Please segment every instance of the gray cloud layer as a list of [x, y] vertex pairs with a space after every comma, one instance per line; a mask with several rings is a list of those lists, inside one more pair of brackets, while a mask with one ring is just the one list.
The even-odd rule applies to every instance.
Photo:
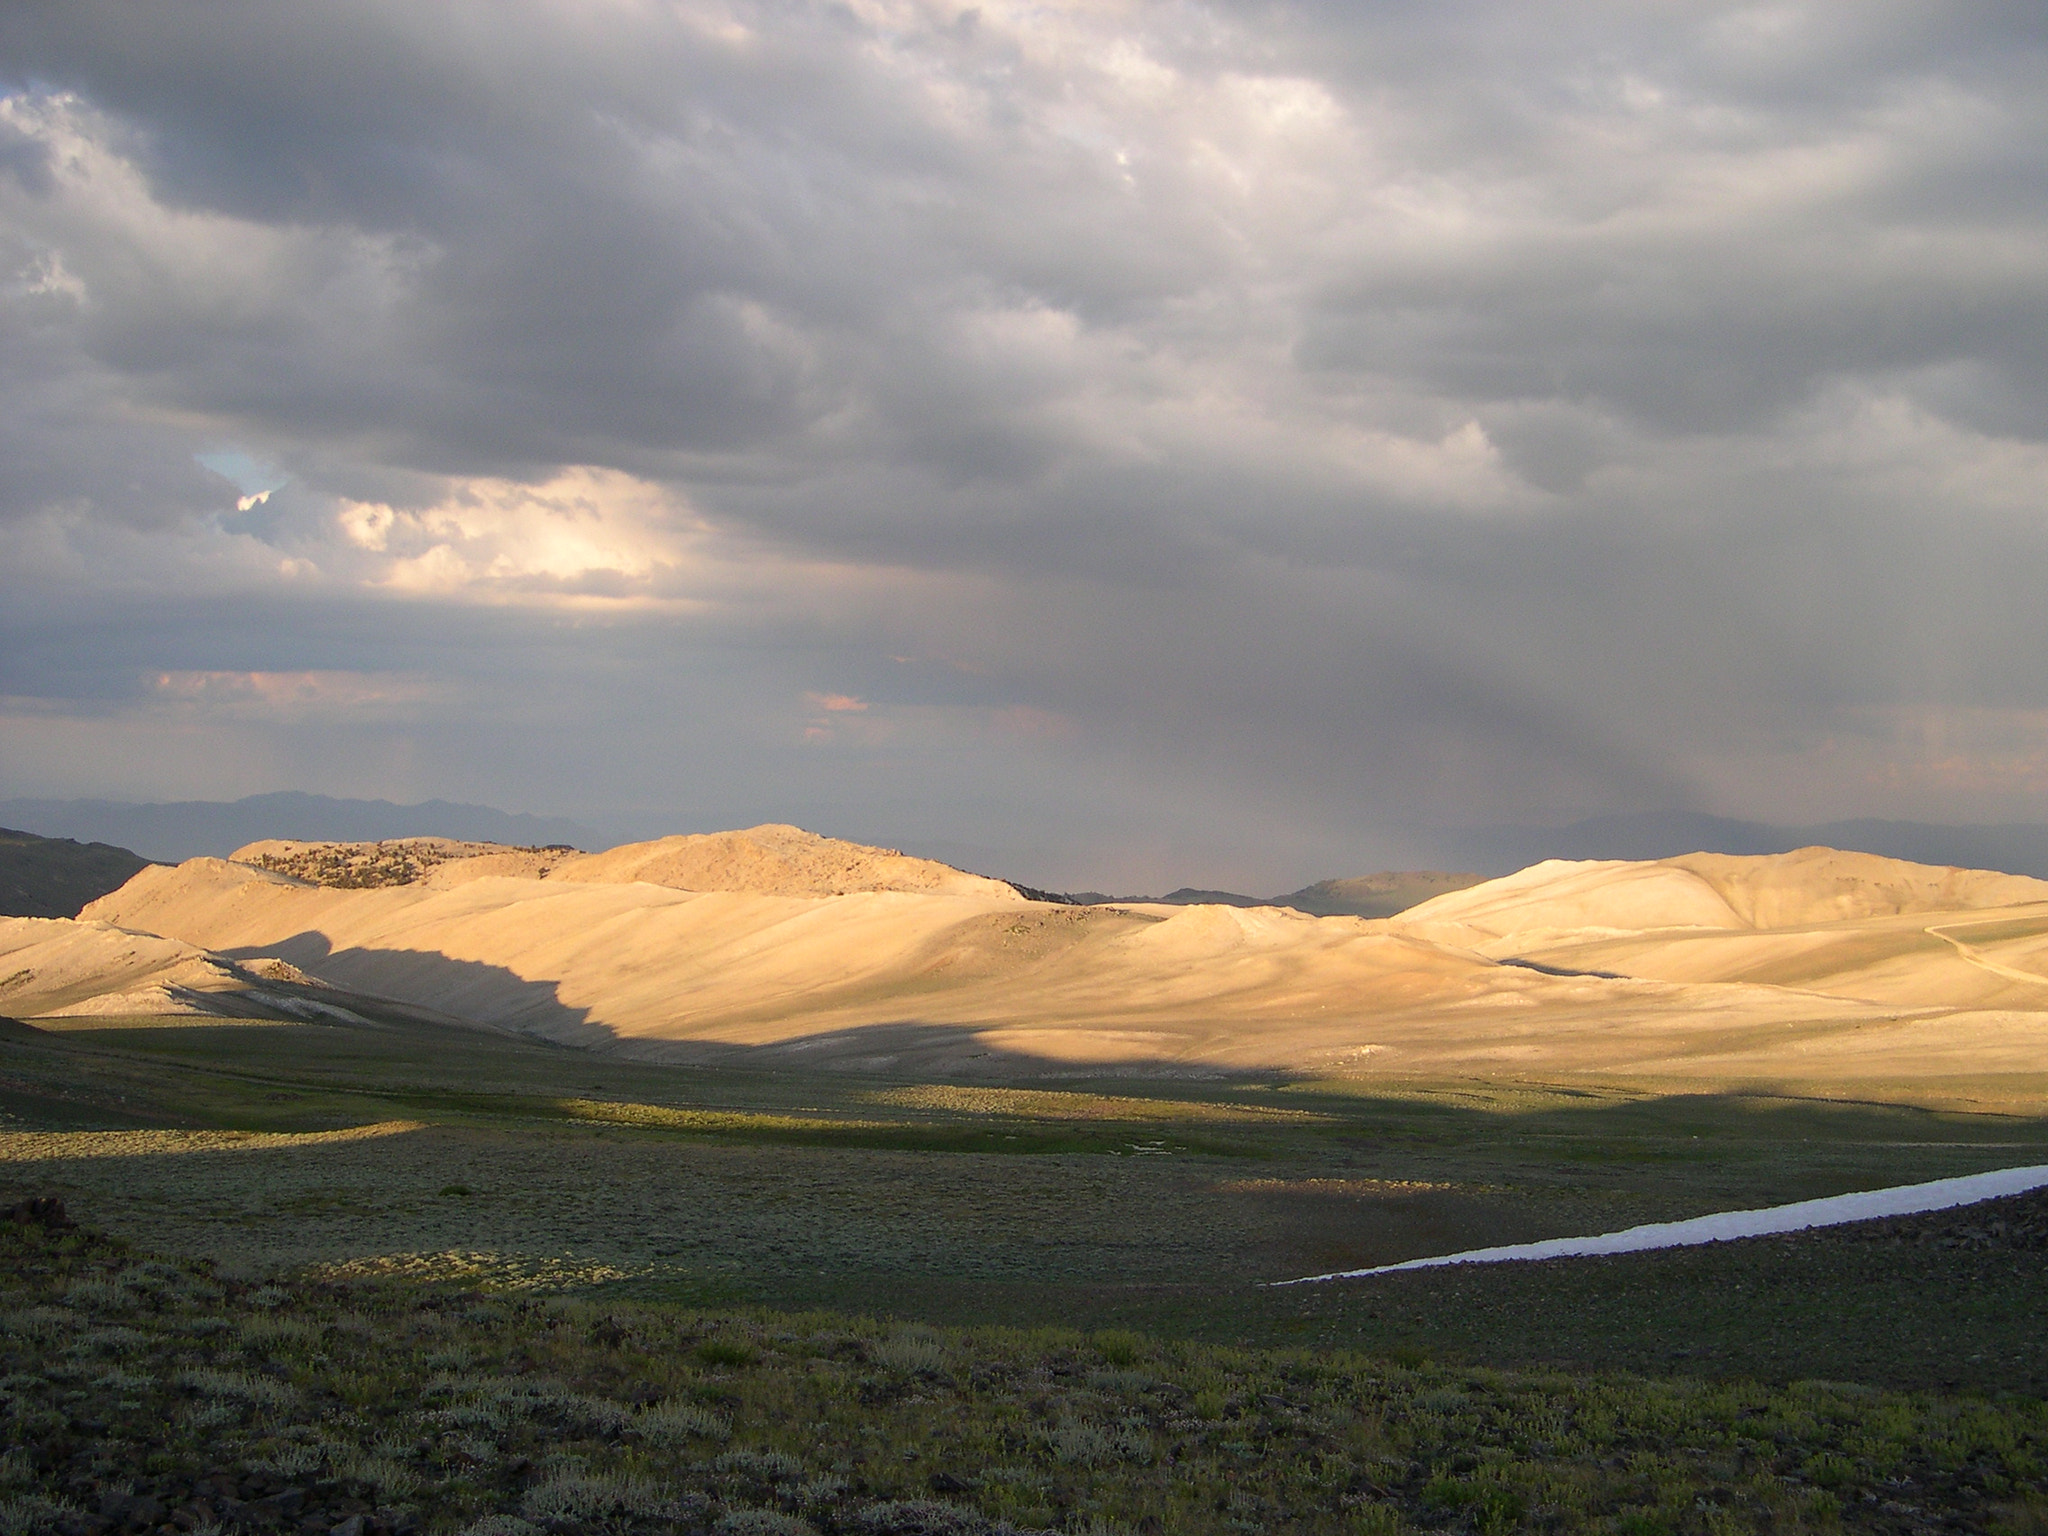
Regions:
[[2029, 5], [1558, 6], [721, 4], [276, 5], [19, 0], [0, 16], [0, 693], [0, 774], [14, 793], [229, 794], [287, 786], [693, 825], [775, 815], [862, 835], [979, 849], [1043, 883], [1286, 882], [1429, 853], [1427, 826], [1658, 806], [1764, 817], [2035, 817], [2048, 801], [2048, 687], [2042, 671], [2048, 307], [2048, 21]]

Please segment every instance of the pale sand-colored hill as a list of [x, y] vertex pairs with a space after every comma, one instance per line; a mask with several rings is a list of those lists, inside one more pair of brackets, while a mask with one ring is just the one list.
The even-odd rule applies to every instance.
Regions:
[[1400, 927], [1441, 942], [1565, 969], [1609, 972], [1679, 983], [1742, 983], [1820, 992], [1871, 1004], [1923, 1009], [2038, 1010], [2048, 1004], [2048, 882], [1997, 873], [1920, 865], [1863, 854], [1811, 847], [1782, 855], [1747, 857], [1702, 854], [1646, 863], [1550, 861], [1489, 884], [1433, 900], [1401, 916]]
[[1996, 872], [1927, 865], [1823, 847], [1810, 847], [1779, 855], [1743, 857], [1699, 852], [1668, 861], [1708, 882], [1749, 926], [1760, 929], [1848, 920], [2002, 908], [2048, 901], [2048, 881]]
[[154, 996], [209, 971], [214, 958], [192, 945], [148, 933], [128, 932], [107, 924], [58, 919], [15, 918], [0, 920], [0, 1008], [15, 1014], [55, 1015], [82, 1003], [154, 991]]
[[1359, 1013], [1521, 997], [1566, 985], [1352, 920], [1320, 920], [1279, 910], [1071, 908], [1023, 902], [1007, 886], [996, 896], [881, 891], [826, 897], [679, 890], [646, 882], [493, 879], [360, 890], [312, 887], [215, 859], [147, 872], [89, 915], [180, 936], [233, 955], [276, 954], [335, 985], [578, 1042], [680, 1040], [812, 1046], [820, 1034], [880, 1023], [931, 1026], [952, 1050], [1041, 1052], [1057, 1060], [1272, 1060], [1355, 1048]]
[[519, 848], [430, 837], [359, 843], [265, 840], [236, 849], [230, 861], [262, 868], [313, 884], [341, 888], [367, 888], [424, 883], [444, 889], [484, 877], [551, 878], [585, 884], [645, 883], [684, 890], [812, 897], [890, 891], [974, 897], [1016, 906], [1027, 900], [1014, 886], [900, 852], [827, 838], [790, 825], [770, 824], [737, 831], [673, 836], [589, 855], [570, 848]]
[[1534, 936], [1616, 934], [1673, 928], [1752, 930], [1996, 908], [2048, 901], [2048, 882], [1992, 872], [1930, 866], [1825, 848], [1808, 848], [1781, 855], [1747, 857], [1700, 853], [1654, 862], [1548, 860], [1512, 875], [1429, 900], [1400, 915], [1408, 930], [1487, 950]]
[[308, 979], [289, 964], [273, 959], [239, 964], [178, 940], [98, 922], [57, 919], [0, 918], [0, 1013], [47, 1018], [131, 1015], [211, 1017], [354, 1017], [344, 1009], [307, 998], [304, 985]]
[[1680, 928], [1738, 929], [1745, 926], [1719, 892], [1693, 872], [1664, 863], [1551, 860], [1496, 880], [1430, 899], [1399, 915], [1396, 920], [1408, 931], [1476, 949], [1514, 952], [1513, 943], [1532, 935], [1640, 932], [1647, 929]]
[[554, 870], [552, 878], [583, 883], [612, 884], [637, 881], [685, 890], [813, 897], [887, 891], [968, 897], [1008, 906], [1022, 905], [1026, 899], [1015, 887], [933, 861], [817, 835], [789, 825], [770, 824], [739, 831], [670, 837], [574, 858]]
[[[237, 957], [279, 956], [332, 985], [569, 1042], [713, 1058], [742, 1048], [767, 1060], [995, 1077], [1080, 1067], [1139, 1071], [1271, 1068], [1313, 1073], [1589, 1077], [1692, 1087], [1799, 1084], [1908, 1097], [1935, 1084], [2022, 1101], [2048, 1084], [2048, 988], [2025, 965], [2048, 945], [2048, 885], [1815, 852], [1776, 859], [1547, 866], [1431, 901], [1397, 922], [1314, 917], [1275, 908], [1052, 906], [956, 871], [901, 871], [893, 854], [757, 833], [675, 840], [563, 861], [540, 878], [465, 872], [453, 861], [408, 886], [328, 889], [217, 859], [147, 870], [85, 915]], [[898, 875], [939, 889], [788, 892]], [[762, 883], [770, 890], [684, 890], [686, 880]], [[1618, 976], [1555, 975], [1501, 958]]]

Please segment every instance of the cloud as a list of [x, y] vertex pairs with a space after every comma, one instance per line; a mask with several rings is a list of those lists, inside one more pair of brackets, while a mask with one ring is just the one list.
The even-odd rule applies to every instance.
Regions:
[[[1035, 883], [1140, 884], [1090, 860], [1214, 859], [1170, 881], [1340, 874], [1313, 861], [1425, 858], [1427, 825], [1676, 805], [1787, 819], [1858, 813], [2028, 814], [2032, 749], [1980, 731], [1943, 756], [1872, 718], [2026, 719], [2048, 705], [2038, 655], [2048, 316], [2048, 37], [2022, 7], [1336, 5], [644, 2], [500, 5], [487, 26], [448, 8], [23, 0], [0, 13], [0, 683], [48, 746], [10, 760], [24, 793], [61, 787], [60, 720], [128, 720], [138, 794], [168, 708], [219, 711], [282, 772], [313, 772], [288, 732], [318, 730], [423, 792], [598, 816], [823, 818], [882, 841], [1003, 839]], [[426, 678], [431, 711], [211, 682], [177, 703], [150, 678]]]
[[434, 697], [436, 689], [429, 679], [330, 671], [270, 672], [183, 671], [159, 673], [151, 682], [154, 696], [165, 704], [215, 715], [269, 719], [315, 716], [382, 714], [397, 710], [409, 713], [418, 705]]
[[663, 489], [613, 471], [576, 466], [536, 486], [495, 479], [470, 479], [451, 486], [445, 497], [424, 508], [400, 510], [388, 504], [342, 500], [335, 520], [346, 543], [378, 560], [357, 579], [417, 596], [569, 601], [628, 602], [653, 595], [688, 557], [687, 545], [705, 530]]

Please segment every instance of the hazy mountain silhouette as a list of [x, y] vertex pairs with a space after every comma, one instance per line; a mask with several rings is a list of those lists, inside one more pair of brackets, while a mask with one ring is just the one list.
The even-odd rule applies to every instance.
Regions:
[[1093, 891], [1055, 895], [1018, 887], [1034, 898], [1081, 903], [1117, 903], [1179, 905], [1219, 905], [1246, 908], [1266, 906], [1290, 908], [1317, 916], [1389, 917], [1445, 892], [1467, 888], [1482, 881], [1482, 875], [1426, 871], [1403, 871], [1321, 881], [1296, 891], [1273, 897], [1257, 897], [1229, 891], [1182, 887], [1162, 896], [1114, 897]]
[[1289, 907], [1317, 916], [1350, 916], [1376, 918], [1391, 917], [1438, 895], [1479, 884], [1484, 877], [1478, 874], [1437, 871], [1381, 872], [1361, 877], [1324, 880], [1272, 900], [1273, 905]]
[[228, 802], [127, 803], [103, 800], [14, 799], [0, 802], [0, 823], [48, 837], [112, 843], [152, 860], [172, 862], [203, 855], [225, 856], [248, 842], [273, 838], [351, 841], [430, 836], [521, 845], [568, 843], [590, 850], [607, 843], [593, 830], [569, 819], [508, 813], [488, 807], [434, 800], [412, 806], [281, 791]]

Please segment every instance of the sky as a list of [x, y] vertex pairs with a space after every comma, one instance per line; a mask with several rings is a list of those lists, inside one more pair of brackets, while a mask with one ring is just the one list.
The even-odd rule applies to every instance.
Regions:
[[1949, 822], [2048, 818], [2048, 11], [2033, 3], [1336, 3], [492, 0], [488, 3], [13, 0], [0, 12], [0, 795], [214, 800], [279, 789], [567, 815], [630, 836], [786, 820], [1063, 889], [1212, 885], [1257, 891], [1429, 860], [1438, 829], [1681, 808], [1784, 823], [1878, 815]]

